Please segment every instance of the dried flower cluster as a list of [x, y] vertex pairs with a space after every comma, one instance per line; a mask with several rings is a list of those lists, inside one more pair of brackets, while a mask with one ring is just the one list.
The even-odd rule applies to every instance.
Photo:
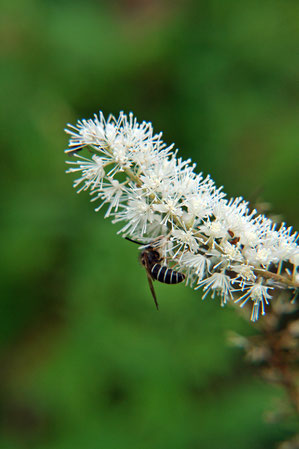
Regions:
[[[299, 253], [296, 241], [297, 234], [283, 224], [279, 228], [268, 218], [248, 208], [248, 203], [241, 198], [227, 199], [221, 188], [217, 188], [211, 178], [195, 173], [195, 164], [177, 157], [177, 150], [173, 152], [173, 145], [168, 146], [161, 140], [162, 134], [154, 134], [151, 123], [138, 123], [132, 114], [121, 113], [118, 119], [111, 115], [106, 121], [101, 113], [93, 119], [78, 121], [76, 126], [68, 125], [66, 132], [70, 135], [69, 148], [65, 151], [73, 156], [68, 173], [79, 173], [74, 185], [79, 191], [89, 190], [98, 211], [103, 205], [107, 205], [106, 217], [112, 217], [112, 223], [124, 223], [119, 233], [147, 244], [158, 236], [163, 236], [160, 249], [167, 266], [174, 267], [186, 275], [186, 282], [195, 288], [203, 288], [203, 298], [210, 293], [219, 295], [223, 306], [229, 301], [237, 302], [242, 306], [249, 301], [253, 304], [251, 319], [257, 321], [260, 311], [263, 315], [274, 288], [298, 288], [298, 277]], [[86, 156], [80, 151], [87, 147]]]

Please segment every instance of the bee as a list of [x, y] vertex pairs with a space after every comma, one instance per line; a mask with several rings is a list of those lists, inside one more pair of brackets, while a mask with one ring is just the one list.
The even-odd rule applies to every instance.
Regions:
[[157, 300], [153, 284], [153, 280], [156, 280], [162, 283], [171, 284], [176, 284], [180, 283], [185, 279], [185, 275], [166, 266], [161, 264], [165, 261], [164, 260], [159, 251], [159, 245], [162, 237], [159, 237], [148, 244], [144, 245], [141, 243], [126, 237], [126, 239], [132, 242], [137, 244], [142, 245], [142, 250], [140, 254], [139, 259], [141, 263], [145, 268], [149, 285], [157, 310], [159, 310], [159, 306]]

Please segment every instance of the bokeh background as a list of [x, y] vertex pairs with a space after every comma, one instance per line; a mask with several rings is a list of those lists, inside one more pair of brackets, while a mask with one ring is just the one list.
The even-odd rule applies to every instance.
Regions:
[[72, 176], [65, 174], [66, 123], [90, 117], [100, 109], [106, 114], [132, 111], [141, 120], [152, 121], [156, 131], [163, 130], [166, 143], [175, 142], [183, 158], [192, 157], [201, 172], [208, 174], [231, 196], [242, 195], [254, 202], [259, 198], [270, 203], [273, 211], [298, 229], [299, 55], [299, 3], [293, 0], [197, 1], [114, 0], [108, 1], [3, 0], [1, 4], [0, 27], [1, 179], [2, 183], [0, 341], [0, 449], [154, 449], [272, 448], [295, 433], [296, 423], [290, 420], [273, 422], [269, 417], [285, 394], [277, 387], [266, 385], [243, 359], [241, 351], [227, 345], [228, 331], [250, 334], [257, 331], [233, 308], [220, 309], [218, 299], [201, 301], [201, 293], [182, 286], [156, 285], [161, 311], [157, 313], [148, 289], [145, 274], [137, 263], [137, 248], [116, 235], [117, 228], [103, 218], [104, 212], [95, 213], [87, 194], [76, 195], [72, 188]]

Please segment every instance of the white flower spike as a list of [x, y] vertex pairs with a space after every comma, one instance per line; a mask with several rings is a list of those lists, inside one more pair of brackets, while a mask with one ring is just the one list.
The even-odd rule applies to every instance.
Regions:
[[[162, 262], [182, 273], [187, 283], [197, 289], [202, 287], [204, 292], [203, 299], [208, 293], [219, 294], [222, 307], [230, 300], [242, 306], [250, 301], [252, 305], [251, 320], [256, 321], [271, 299], [271, 292], [276, 288], [295, 289], [299, 287], [298, 278], [299, 251], [296, 243], [297, 234], [283, 224], [279, 228], [269, 219], [249, 209], [248, 203], [241, 198], [227, 199], [211, 178], [195, 173], [195, 164], [177, 157], [177, 151], [173, 151], [173, 145], [167, 146], [161, 139], [162, 133], [154, 134], [151, 122], [138, 123], [131, 112], [128, 116], [122, 112], [117, 119], [111, 114], [106, 121], [101, 111], [94, 119], [78, 121], [76, 126], [68, 125], [66, 131], [70, 136], [69, 147], [66, 151], [74, 159], [66, 162], [72, 166], [66, 172], [80, 174], [74, 185], [79, 191], [89, 190], [93, 201], [97, 202], [96, 211], [106, 204], [108, 208], [104, 217], [112, 217], [112, 223], [124, 222], [119, 234], [147, 245], [153, 241], [164, 242], [160, 249]], [[165, 277], [173, 273], [164, 269]], [[165, 238], [156, 240], [159, 235]]]

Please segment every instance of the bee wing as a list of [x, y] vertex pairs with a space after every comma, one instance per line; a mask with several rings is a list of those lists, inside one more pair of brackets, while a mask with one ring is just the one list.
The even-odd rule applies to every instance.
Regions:
[[150, 272], [151, 272], [149, 262], [148, 264], [148, 259], [145, 253], [143, 256], [144, 263], [146, 270], [147, 277], [150, 289], [151, 292], [156, 306], [157, 310], [159, 310], [159, 306], [157, 300], [156, 295], [153, 284], [152, 278]]

